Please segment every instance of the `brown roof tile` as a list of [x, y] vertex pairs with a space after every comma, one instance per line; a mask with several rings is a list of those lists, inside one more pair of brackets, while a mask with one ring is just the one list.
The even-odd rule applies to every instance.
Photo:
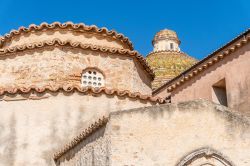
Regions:
[[101, 34], [112, 37], [119, 40], [123, 43], [127, 45], [130, 49], [131, 50], [133, 50], [133, 46], [131, 41], [121, 33], [117, 33], [116, 31], [112, 30], [109, 31], [107, 28], [103, 27], [104, 28], [99, 28], [94, 25], [89, 26], [82, 23], [76, 24], [69, 22], [64, 23], [56, 22], [49, 24], [45, 22], [46, 23], [41, 23], [40, 25], [30, 24], [28, 28], [24, 27], [21, 27], [17, 30], [13, 30], [6, 34], [2, 37], [0, 37], [0, 48], [3, 47], [6, 42], [7, 41], [12, 40], [13, 37], [20, 35], [24, 33], [29, 33], [32, 31], [42, 31], [48, 29], [54, 29], [58, 28], [63, 29], [69, 29], [87, 32], [89, 32]]
[[0, 88], [0, 95], [11, 94], [25, 93], [29, 93], [32, 91], [34, 91], [38, 93], [42, 93], [47, 91], [56, 92], [62, 91], [67, 92], [74, 92], [76, 91], [81, 93], [94, 94], [99, 94], [114, 95], [122, 97], [134, 98], [135, 99], [144, 100], [161, 104], [165, 102], [166, 101], [158, 97], [153, 97], [150, 95], [144, 95], [138, 92], [131, 92], [127, 90], [109, 89], [104, 87], [102, 88], [83, 87], [79, 85], [80, 86], [68, 84], [66, 84], [62, 86], [50, 86], [38, 87], [34, 86], [20, 87], [14, 87], [4, 88]]

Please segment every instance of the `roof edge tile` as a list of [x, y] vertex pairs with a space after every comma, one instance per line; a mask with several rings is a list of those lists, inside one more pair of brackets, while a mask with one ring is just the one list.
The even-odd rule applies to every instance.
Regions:
[[124, 36], [124, 35], [113, 30], [111, 30], [109, 31], [106, 27], [98, 28], [97, 26], [93, 25], [89, 26], [82, 23], [76, 24], [75, 24], [71, 22], [59, 23], [61, 22], [54, 22], [50, 24], [44, 22], [39, 25], [31, 24], [28, 28], [22, 26], [17, 29], [19, 30], [12, 30], [8, 33], [1, 37], [0, 38], [0, 48], [9, 40], [10, 40], [14, 37], [22, 34], [23, 33], [28, 33], [32, 31], [40, 31], [48, 29], [57, 29], [55, 28], [65, 29], [69, 28], [75, 30], [81, 30], [87, 32], [92, 32], [101, 34], [105, 34], [106, 36], [110, 36], [116, 39], [120, 40], [120, 41], [128, 46], [130, 50], [134, 50], [133, 45], [129, 38]]

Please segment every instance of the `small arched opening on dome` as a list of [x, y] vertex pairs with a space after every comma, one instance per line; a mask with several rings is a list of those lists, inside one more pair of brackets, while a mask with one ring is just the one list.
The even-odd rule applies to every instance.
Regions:
[[179, 40], [177, 35], [175, 31], [169, 30], [167, 28], [156, 33], [152, 42], [154, 48], [154, 52], [161, 51], [178, 51], [180, 50], [179, 46], [180, 44], [180, 40]]
[[170, 43], [170, 50], [174, 50], [174, 44], [172, 43]]
[[235, 166], [225, 158], [222, 154], [210, 148], [203, 148], [198, 150], [197, 150], [188, 155], [181, 160], [177, 165], [178, 166]]
[[89, 87], [87, 86], [97, 88], [104, 87], [105, 83], [105, 78], [102, 72], [99, 70], [95, 68], [88, 68], [84, 70], [83, 70], [81, 78], [81, 85], [84, 87]]

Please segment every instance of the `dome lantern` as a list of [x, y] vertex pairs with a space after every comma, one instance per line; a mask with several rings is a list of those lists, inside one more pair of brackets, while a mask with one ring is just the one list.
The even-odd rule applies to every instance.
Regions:
[[180, 46], [180, 40], [179, 40], [177, 35], [175, 31], [166, 29], [159, 31], [154, 37], [152, 43], [154, 47], [154, 52], [161, 51], [180, 51], [179, 44]]

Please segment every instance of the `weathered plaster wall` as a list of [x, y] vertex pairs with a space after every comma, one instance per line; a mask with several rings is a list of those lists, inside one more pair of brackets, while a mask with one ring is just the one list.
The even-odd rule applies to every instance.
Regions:
[[25, 44], [29, 44], [37, 42], [37, 43], [45, 41], [50, 41], [55, 39], [59, 39], [62, 41], [66, 41], [79, 42], [85, 44], [100, 45], [98, 46], [110, 47], [128, 49], [128, 46], [123, 43], [117, 39], [115, 39], [111, 37], [95, 34], [97, 33], [92, 33], [86, 32], [88, 33], [66, 30], [68, 29], [62, 30], [63, 29], [59, 30], [50, 30], [34, 32], [24, 34], [13, 37], [13, 39], [8, 41], [4, 46], [3, 48], [13, 47], [16, 46]]
[[[204, 100], [197, 100], [175, 104], [171, 104], [114, 112], [111, 113], [102, 138], [108, 139], [110, 143], [108, 147], [109, 151], [109, 165], [115, 166], [132, 165], [144, 166], [145, 165], [159, 165], [176, 166], [184, 161], [186, 157], [196, 153], [203, 149], [207, 149], [207, 156], [200, 156], [200, 160], [194, 160], [194, 165], [198, 163], [203, 164], [208, 160], [216, 165], [227, 166], [222, 164], [218, 158], [211, 158], [213, 153], [209, 149], [215, 150], [223, 160], [229, 162], [234, 166], [250, 166], [250, 120], [246, 117], [233, 112], [227, 108]], [[84, 147], [82, 143], [75, 147], [75, 149], [79, 148], [84, 150], [88, 149], [88, 144]], [[72, 157], [69, 161], [76, 162], [78, 157]], [[87, 155], [83, 153], [79, 155], [83, 158]], [[62, 166], [66, 162], [62, 156], [62, 160]], [[87, 140], [94, 137], [92, 134]], [[77, 152], [73, 149], [74, 153]]]
[[97, 68], [102, 71], [105, 77], [105, 87], [114, 89], [127, 90], [134, 92], [139, 92], [143, 94], [151, 94], [150, 81], [149, 75], [143, 69], [141, 65], [134, 59], [125, 55], [109, 55], [105, 53], [84, 50], [76, 48], [64, 47], [46, 47], [44, 48], [20, 52], [0, 58], [0, 88], [12, 87], [29, 86], [34, 85], [39, 87], [47, 85], [50, 86], [56, 86], [70, 83], [73, 84], [80, 85], [81, 75], [83, 70], [89, 67]]
[[218, 105], [214, 105], [209, 102], [203, 101], [194, 101], [177, 104], [156, 106], [147, 108], [130, 110], [119, 113], [111, 113], [111, 117], [108, 126], [110, 128], [111, 150], [111, 155], [110, 159], [111, 165], [119, 166], [120, 165], [162, 165], [175, 166], [183, 157], [196, 150], [205, 147], [209, 147], [218, 151], [228, 158], [234, 165], [246, 166], [250, 165], [250, 125], [249, 120], [243, 118], [230, 112], [227, 108]]
[[[171, 100], [176, 103], [181, 101], [185, 101], [197, 99], [201, 98], [204, 99], [213, 100], [212, 96], [213, 92], [212, 86], [217, 82], [225, 78], [227, 94], [228, 104], [229, 107], [236, 111], [238, 111], [247, 115], [250, 115], [250, 67], [249, 69], [250, 61], [250, 44], [246, 44], [246, 45], [239, 49], [235, 52], [229, 55], [219, 62], [210, 67], [200, 74], [196, 76], [182, 85], [178, 87], [171, 92]], [[166, 89], [157, 96], [163, 96], [160, 94], [164, 94], [167, 89]]]
[[[0, 165], [7, 166], [34, 165], [54, 165], [54, 161], [52, 159], [54, 153], [68, 142], [83, 129], [101, 117], [107, 116], [109, 112], [119, 110], [142, 107], [152, 105], [149, 102], [109, 95], [108, 96], [95, 94], [94, 96], [86, 94], [76, 93], [65, 93], [61, 92], [59, 93], [29, 94], [22, 96], [18, 95], [14, 96], [4, 96], [0, 102], [0, 112], [1, 116], [0, 125]], [[29, 95], [33, 96], [32, 98], [37, 100], [22, 100]]]
[[67, 166], [71, 165], [90, 166], [94, 165], [101, 166], [105, 166], [110, 165], [109, 161], [110, 149], [110, 141], [106, 135], [104, 137], [106, 126], [104, 126], [96, 131], [95, 133], [91, 134], [88, 138], [84, 140], [62, 157], [57, 161], [56, 165]]

